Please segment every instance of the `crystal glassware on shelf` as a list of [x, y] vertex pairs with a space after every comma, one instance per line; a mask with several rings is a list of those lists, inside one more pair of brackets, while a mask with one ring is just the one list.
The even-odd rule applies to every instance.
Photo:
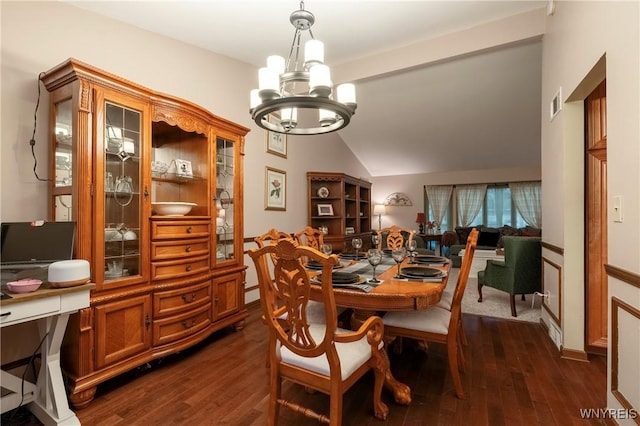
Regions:
[[329, 255], [332, 253], [332, 245], [329, 243], [325, 243], [321, 245], [321, 250], [324, 254]]
[[403, 278], [400, 273], [400, 265], [405, 258], [407, 254], [407, 251], [405, 247], [401, 247], [399, 248], [393, 249], [391, 254], [393, 259], [397, 264], [397, 271], [398, 271], [396, 276], [394, 276], [395, 279], [399, 279]]
[[362, 246], [363, 243], [361, 238], [353, 238], [351, 241], [351, 243], [355, 251], [355, 255], [356, 261], [358, 260], [358, 256], [359, 250]]
[[406, 248], [409, 252], [409, 262], [410, 264], [414, 263], [413, 258], [414, 258], [414, 254], [417, 249], [417, 241], [412, 239], [408, 240], [406, 244]]
[[371, 283], [380, 283], [376, 276], [376, 267], [381, 263], [382, 259], [382, 251], [374, 248], [367, 251], [367, 259], [373, 268], [373, 272], [372, 277], [369, 281]]

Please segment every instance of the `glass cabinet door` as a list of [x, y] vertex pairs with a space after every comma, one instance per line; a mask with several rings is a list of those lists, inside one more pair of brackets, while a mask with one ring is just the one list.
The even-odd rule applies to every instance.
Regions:
[[215, 199], [216, 203], [216, 262], [220, 262], [228, 259], [234, 259], [235, 252], [234, 225], [234, 181], [236, 177], [234, 167], [235, 156], [234, 153], [234, 141], [218, 137], [216, 140], [216, 195]]
[[54, 104], [55, 128], [55, 160], [54, 221], [73, 221], [72, 208], [72, 171], [73, 161], [72, 150], [73, 146], [72, 141], [72, 100], [68, 99]]
[[105, 281], [141, 274], [141, 260], [140, 239], [142, 202], [141, 195], [141, 186], [142, 178], [140, 165], [142, 116], [142, 112], [109, 102], [105, 102], [104, 152], [103, 154], [104, 172], [104, 271]]

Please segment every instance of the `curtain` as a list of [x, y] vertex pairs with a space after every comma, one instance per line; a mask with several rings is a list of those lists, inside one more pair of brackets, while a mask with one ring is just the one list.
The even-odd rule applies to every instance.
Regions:
[[469, 226], [482, 208], [487, 186], [486, 184], [477, 184], [475, 185], [459, 185], [456, 190], [458, 209], [458, 221], [460, 226], [465, 227]]
[[518, 211], [527, 224], [528, 225], [535, 228], [541, 228], [541, 182], [521, 182], [519, 183], [510, 183], [509, 186], [513, 202]]
[[428, 200], [433, 216], [438, 228], [442, 225], [443, 221], [442, 220], [445, 213], [449, 205], [450, 198], [453, 190], [453, 185], [442, 185], [438, 186], [425, 186]]

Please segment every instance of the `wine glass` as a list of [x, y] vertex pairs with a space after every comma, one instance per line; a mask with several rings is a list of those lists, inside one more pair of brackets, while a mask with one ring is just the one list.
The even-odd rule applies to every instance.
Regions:
[[381, 263], [382, 259], [382, 251], [375, 248], [367, 250], [367, 259], [373, 268], [373, 272], [372, 279], [369, 280], [370, 283], [378, 283], [381, 281], [376, 278], [376, 269], [377, 265]]
[[329, 243], [323, 243], [321, 246], [321, 251], [327, 256], [331, 254], [333, 249], [332, 250], [332, 245]]
[[398, 279], [403, 278], [400, 274], [400, 265], [405, 258], [407, 254], [407, 251], [405, 247], [398, 247], [400, 248], [393, 249], [391, 255], [392, 253], [392, 257], [397, 264], [397, 268], [398, 270], [397, 275], [393, 278]]
[[358, 256], [359, 250], [362, 246], [363, 243], [361, 238], [356, 238], [358, 237], [351, 239], [351, 243], [355, 251], [356, 257], [356, 261], [358, 261]]
[[414, 263], [413, 258], [414, 254], [417, 249], [417, 241], [412, 239], [406, 242], [406, 247], [409, 252], [409, 258], [410, 258], [409, 262], [410, 264]]
[[379, 236], [377, 233], [373, 233], [371, 236], [372, 244], [373, 248], [378, 248], [379, 242]]

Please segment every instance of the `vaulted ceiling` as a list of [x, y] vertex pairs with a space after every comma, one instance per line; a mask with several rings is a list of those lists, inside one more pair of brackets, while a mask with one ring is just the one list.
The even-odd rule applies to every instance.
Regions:
[[[411, 67], [356, 80], [358, 109], [350, 125], [337, 133], [373, 176], [519, 167], [535, 167], [540, 165], [541, 65], [541, 40], [537, 38]], [[315, 15], [314, 36], [324, 42], [326, 62], [343, 70], [353, 63], [368, 57], [380, 57], [411, 45], [464, 31], [474, 27], [546, 6], [547, 1], [458, 1], [308, 0], [303, 6]], [[74, 5], [256, 66], [256, 72], [270, 53], [287, 56], [293, 34], [288, 15], [300, 6], [299, 1], [237, 0], [214, 0], [210, 1], [69, 1]]]

